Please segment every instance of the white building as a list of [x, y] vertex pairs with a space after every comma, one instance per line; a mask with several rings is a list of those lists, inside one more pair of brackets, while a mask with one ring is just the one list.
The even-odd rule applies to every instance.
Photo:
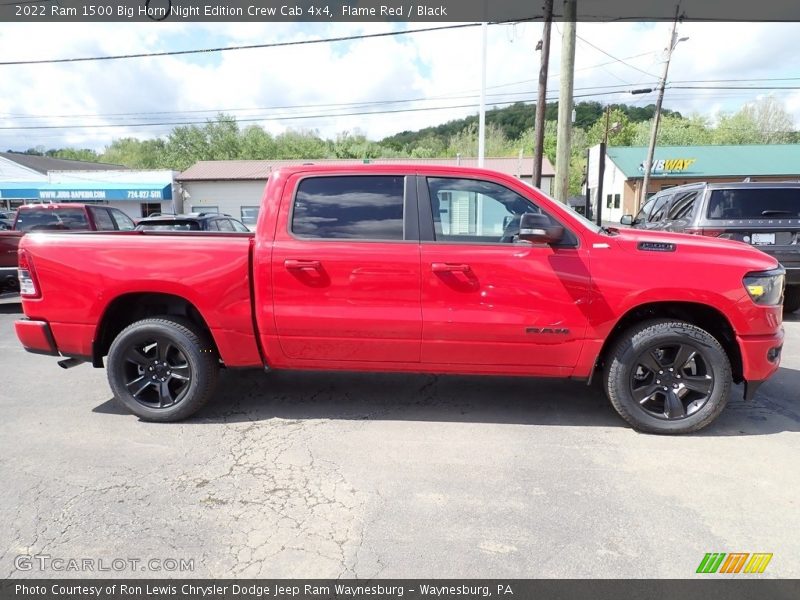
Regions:
[[170, 170], [130, 170], [118, 165], [59, 159], [49, 157], [9, 152], [0, 153], [0, 208], [13, 209], [23, 204], [66, 202], [105, 204], [122, 210], [134, 219], [156, 212], [182, 212], [182, 206], [174, 188], [174, 172]]

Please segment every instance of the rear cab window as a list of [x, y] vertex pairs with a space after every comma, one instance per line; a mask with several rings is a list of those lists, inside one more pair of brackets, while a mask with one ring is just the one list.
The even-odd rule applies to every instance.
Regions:
[[30, 231], [89, 230], [89, 225], [86, 213], [83, 208], [67, 208], [20, 210], [16, 224], [16, 229], [22, 231]]
[[405, 177], [401, 175], [366, 175], [362, 176], [335, 176], [311, 177], [301, 180], [296, 193], [290, 221], [290, 231], [295, 237], [319, 239], [380, 241], [402, 241], [404, 237], [404, 199]]
[[800, 188], [750, 188], [742, 189], [712, 190], [709, 199], [706, 218], [710, 220], [762, 219], [768, 218], [775, 219], [800, 219]]

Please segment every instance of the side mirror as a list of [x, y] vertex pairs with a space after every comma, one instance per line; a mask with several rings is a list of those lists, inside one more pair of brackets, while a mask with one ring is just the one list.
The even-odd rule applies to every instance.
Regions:
[[521, 216], [519, 233], [518, 238], [536, 244], [550, 244], [559, 242], [563, 238], [564, 232], [564, 228], [559, 225], [552, 225], [551, 221], [547, 216], [540, 214], [526, 213]]
[[633, 223], [633, 219], [634, 221], [633, 215], [627, 214], [625, 216], [624, 214], [620, 220], [620, 225], [631, 226]]

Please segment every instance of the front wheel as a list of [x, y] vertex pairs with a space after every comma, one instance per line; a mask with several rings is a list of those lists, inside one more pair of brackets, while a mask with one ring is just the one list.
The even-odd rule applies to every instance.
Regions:
[[732, 373], [729, 359], [717, 339], [703, 329], [683, 321], [655, 320], [637, 325], [626, 331], [610, 350], [605, 367], [605, 386], [609, 400], [620, 416], [638, 430], [652, 433], [673, 434], [694, 432], [706, 427], [722, 412], [729, 398], [732, 382]]
[[790, 286], [785, 288], [783, 308], [785, 313], [792, 313], [796, 311], [800, 308], [800, 286]]
[[107, 370], [109, 382], [115, 397], [128, 410], [146, 421], [169, 422], [184, 419], [198, 411], [214, 393], [219, 367], [217, 355], [207, 335], [191, 321], [170, 317], [141, 319], [127, 327], [114, 340], [108, 353]]

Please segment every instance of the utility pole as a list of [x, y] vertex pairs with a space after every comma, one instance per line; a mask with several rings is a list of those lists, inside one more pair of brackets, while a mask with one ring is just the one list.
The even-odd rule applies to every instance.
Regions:
[[550, 43], [553, 13], [553, 0], [545, 0], [544, 9], [544, 18], [542, 38], [540, 42], [541, 59], [538, 86], [538, 95], [536, 109], [534, 132], [535, 140], [534, 145], [533, 186], [541, 189], [544, 142], [544, 134], [546, 107], [546, 99], [548, 72], [550, 53]]
[[480, 105], [479, 114], [478, 167], [484, 167], [485, 147], [485, 113], [486, 91], [486, 74], [487, 52], [487, 22], [482, 22], [482, 47], [481, 82]]
[[576, 37], [576, 21], [577, 7], [576, 0], [564, 0], [563, 25], [560, 76], [560, 89], [558, 113], [558, 122], [555, 179], [555, 198], [565, 204], [569, 194], [569, 165], [571, 153], [571, 133], [572, 125], [574, 70]]
[[679, 42], [689, 38], [685, 38], [677, 39], [677, 29], [680, 7], [680, 3], [678, 3], [667, 49], [667, 54], [664, 66], [663, 74], [658, 86], [658, 93], [650, 136], [647, 158], [644, 165], [644, 171], [639, 205], [634, 212], [637, 212], [641, 206], [643, 206], [647, 198], [647, 190], [649, 183], [653, 161], [665, 89], [671, 58], [673, 51]]

